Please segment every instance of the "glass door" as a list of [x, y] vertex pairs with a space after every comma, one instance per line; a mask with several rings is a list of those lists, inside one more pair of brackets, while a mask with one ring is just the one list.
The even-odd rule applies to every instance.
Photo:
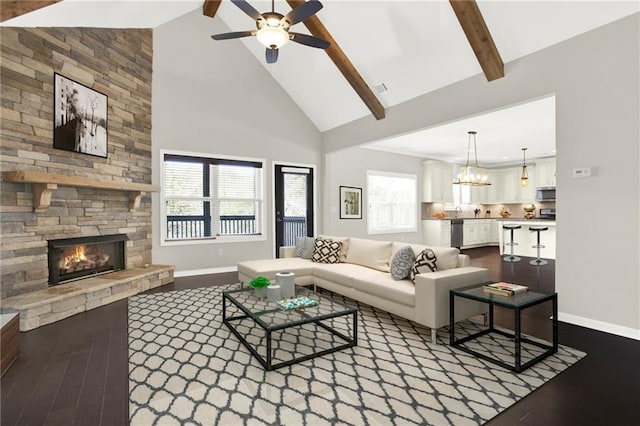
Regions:
[[309, 167], [275, 165], [275, 174], [274, 178], [275, 184], [275, 224], [276, 236], [275, 240], [276, 257], [279, 257], [279, 247], [284, 246], [295, 246], [297, 237], [306, 236], [313, 236], [314, 232], [313, 224], [314, 220], [313, 211], [314, 199], [313, 182], [313, 169]]

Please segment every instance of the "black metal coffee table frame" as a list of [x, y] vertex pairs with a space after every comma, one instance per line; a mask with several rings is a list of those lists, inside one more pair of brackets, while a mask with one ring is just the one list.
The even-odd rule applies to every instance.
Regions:
[[[257, 313], [250, 310], [240, 301], [233, 296], [237, 293], [254, 291], [250, 288], [226, 291], [223, 292], [223, 322], [239, 340], [253, 355], [267, 371], [273, 370], [355, 346], [357, 345], [357, 309], [332, 300], [332, 303], [343, 308], [343, 309], [318, 315], [308, 315], [308, 308], [286, 311], [290, 314], [300, 315], [300, 319], [277, 324], [268, 324], [260, 318], [262, 315], [282, 311], [275, 303], [268, 303], [267, 308]], [[301, 326], [307, 324], [316, 324], [329, 332], [345, 341], [346, 343], [289, 360], [274, 364], [272, 350], [272, 334], [277, 331]], [[263, 329], [266, 335], [266, 357], [262, 356], [237, 329], [233, 323], [248, 318]], [[325, 320], [348, 315], [352, 315], [353, 338], [323, 323]], [[228, 317], [227, 315], [227, 303], [233, 304], [244, 314]], [[307, 295], [314, 296], [320, 299], [320, 303], [328, 298], [304, 288], [296, 288]]]
[[[520, 373], [545, 358], [557, 352], [558, 348], [558, 306], [557, 293], [544, 294], [530, 291], [526, 293], [512, 296], [504, 296], [486, 293], [482, 291], [482, 286], [488, 283], [483, 283], [466, 287], [450, 290], [450, 323], [449, 334], [451, 346], [512, 371]], [[489, 321], [488, 328], [459, 339], [455, 338], [455, 297], [457, 297], [478, 301], [489, 304]], [[521, 313], [525, 309], [548, 301], [552, 301], [552, 322], [553, 338], [551, 346], [522, 336], [521, 325]], [[462, 345], [466, 343], [489, 333], [496, 333], [513, 339], [515, 343], [514, 366], [503, 361]], [[512, 333], [494, 328], [494, 305], [514, 310], [514, 329]], [[523, 364], [521, 360], [522, 343], [531, 344], [546, 350], [541, 354]]]

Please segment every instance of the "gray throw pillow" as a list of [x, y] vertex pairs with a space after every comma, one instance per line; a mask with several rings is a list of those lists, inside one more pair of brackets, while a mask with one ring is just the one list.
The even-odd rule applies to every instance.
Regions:
[[416, 256], [416, 259], [414, 264], [410, 271], [410, 277], [411, 281], [415, 283], [415, 276], [421, 273], [429, 272], [433, 272], [437, 271], [437, 258], [433, 250], [429, 248], [425, 248], [421, 253]]
[[296, 240], [296, 245], [295, 256], [305, 259], [311, 259], [313, 253], [314, 247], [314, 243], [315, 239], [312, 237], [298, 237]]
[[411, 269], [414, 265], [415, 261], [415, 256], [413, 250], [410, 246], [405, 246], [396, 252], [392, 259], [390, 267], [390, 271], [391, 275], [394, 280], [402, 280], [406, 279], [409, 275]]

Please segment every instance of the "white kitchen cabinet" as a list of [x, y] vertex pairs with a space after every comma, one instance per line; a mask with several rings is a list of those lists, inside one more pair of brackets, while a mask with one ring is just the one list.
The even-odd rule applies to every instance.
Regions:
[[442, 220], [433, 219], [435, 220], [422, 220], [423, 228], [423, 241], [425, 245], [437, 247], [451, 247], [451, 221], [446, 219]]
[[453, 172], [453, 164], [431, 160], [422, 161], [423, 167], [423, 202], [449, 203], [453, 202], [453, 192], [452, 188]]
[[504, 204], [516, 203], [520, 203], [520, 195], [519, 191], [520, 183], [520, 168], [509, 168], [507, 169], [502, 169], [501, 178], [500, 202]]
[[470, 189], [470, 196], [469, 203], [474, 204], [485, 204], [487, 196], [487, 190], [488, 186], [471, 186]]
[[483, 243], [483, 219], [465, 219], [463, 223], [463, 247], [468, 247], [477, 246]]
[[536, 179], [535, 186], [540, 187], [548, 187], [556, 185], [556, 161], [555, 157], [553, 158], [540, 159], [536, 160]]
[[501, 222], [495, 219], [488, 219], [487, 222], [489, 222], [489, 243], [492, 244], [497, 245], [499, 242], [499, 236], [501, 229]]
[[488, 174], [491, 185], [485, 187], [484, 196], [484, 202], [481, 204], [498, 204], [502, 201], [499, 198], [501, 183], [498, 181], [502, 178], [501, 173], [496, 171], [492, 171], [488, 173]]
[[464, 219], [463, 228], [463, 248], [478, 247], [498, 244], [498, 230], [495, 219]]
[[528, 166], [529, 183], [526, 187], [522, 187], [520, 183], [522, 171], [522, 167], [515, 167], [499, 169], [494, 169], [493, 174], [492, 187], [487, 187], [487, 194], [485, 198], [485, 204], [505, 204], [528, 203], [534, 202], [535, 198], [536, 174], [535, 166]]

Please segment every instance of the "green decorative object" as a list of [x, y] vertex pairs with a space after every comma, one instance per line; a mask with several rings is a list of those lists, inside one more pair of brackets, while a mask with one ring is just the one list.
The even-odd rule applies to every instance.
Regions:
[[253, 288], [254, 296], [259, 299], [263, 299], [267, 297], [267, 288], [270, 284], [270, 280], [263, 276], [257, 276], [248, 283], [249, 286]]
[[529, 204], [525, 204], [523, 209], [525, 210], [523, 211], [530, 213], [535, 211], [536, 209], [535, 205], [530, 203]]
[[257, 276], [257, 277], [251, 280], [248, 284], [255, 289], [258, 288], [265, 288], [269, 286], [270, 284], [270, 280], [263, 276]]

